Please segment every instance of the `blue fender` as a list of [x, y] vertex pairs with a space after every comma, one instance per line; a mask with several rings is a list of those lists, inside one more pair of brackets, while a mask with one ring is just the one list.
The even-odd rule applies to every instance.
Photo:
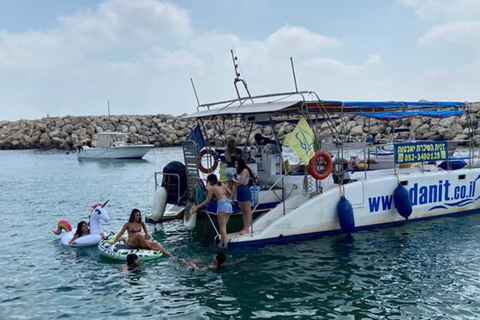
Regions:
[[337, 212], [341, 229], [348, 234], [354, 232], [355, 228], [355, 222], [352, 204], [343, 195], [337, 205]]
[[408, 191], [406, 187], [400, 184], [399, 184], [395, 190], [394, 193], [394, 199], [395, 207], [396, 207], [399, 214], [406, 219], [411, 215], [412, 211], [412, 206], [410, 198]]

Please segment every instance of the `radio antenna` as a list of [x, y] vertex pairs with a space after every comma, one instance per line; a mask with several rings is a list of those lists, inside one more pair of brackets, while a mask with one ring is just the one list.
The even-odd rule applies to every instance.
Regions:
[[242, 99], [238, 88], [237, 83], [240, 82], [243, 84], [245, 90], [253, 104], [253, 102], [254, 102], [248, 89], [248, 88], [247, 84], [245, 80], [240, 78], [241, 74], [240, 75], [239, 68], [238, 59], [233, 50], [234, 49], [231, 49], [231, 53], [233, 65], [234, 65], [235, 75], [234, 84], [238, 99], [239, 99], [240, 102]]
[[190, 79], [192, 86], [195, 96], [197, 103], [198, 107], [200, 104], [199, 99], [197, 93], [193, 80], [193, 78], [190, 78]]
[[293, 59], [291, 56], [290, 58], [292, 71], [295, 87], [296, 92], [298, 93], [298, 89], [296, 77], [294, 66]]

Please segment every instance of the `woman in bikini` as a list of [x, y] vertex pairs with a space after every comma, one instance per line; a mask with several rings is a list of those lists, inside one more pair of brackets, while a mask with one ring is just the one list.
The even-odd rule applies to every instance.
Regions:
[[[148, 249], [156, 251], [161, 251], [168, 257], [172, 256], [163, 246], [156, 242], [150, 240], [149, 234], [145, 224], [142, 220], [140, 210], [136, 209], [133, 209], [128, 222], [126, 222], [121, 230], [116, 236], [114, 240], [109, 243], [113, 244], [116, 243], [126, 230], [128, 233], [128, 246], [138, 249]], [[144, 237], [141, 232], [142, 228], [145, 234]]]
[[215, 174], [210, 174], [207, 178], [207, 183], [211, 186], [208, 191], [207, 197], [203, 202], [192, 208], [192, 212], [195, 212], [202, 207], [208, 204], [213, 196], [217, 202], [217, 217], [220, 229], [221, 236], [220, 243], [220, 247], [226, 247], [226, 243], [227, 235], [226, 229], [229, 218], [232, 213], [232, 206], [229, 197], [231, 194], [231, 190], [225, 185], [220, 182]]

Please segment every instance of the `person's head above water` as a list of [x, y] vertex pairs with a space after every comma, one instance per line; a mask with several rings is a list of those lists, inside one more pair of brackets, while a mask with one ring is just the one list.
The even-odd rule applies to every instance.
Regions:
[[134, 253], [130, 253], [132, 254], [128, 254], [126, 259], [127, 263], [127, 266], [133, 266], [138, 264], [138, 256]]
[[221, 267], [226, 260], [226, 256], [223, 252], [219, 251], [218, 251], [214, 257], [213, 264], [217, 267]]

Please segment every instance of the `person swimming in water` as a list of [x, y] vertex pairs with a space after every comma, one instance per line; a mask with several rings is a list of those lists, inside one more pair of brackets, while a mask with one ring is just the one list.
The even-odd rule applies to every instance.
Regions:
[[213, 259], [212, 264], [204, 266], [200, 266], [196, 265], [200, 262], [196, 261], [188, 261], [184, 259], [179, 260], [195, 270], [202, 270], [217, 269], [221, 269], [225, 267], [225, 263], [227, 259], [226, 255], [221, 251], [219, 251], [214, 255]]
[[139, 264], [139, 260], [138, 256], [134, 253], [130, 253], [132, 254], [128, 254], [126, 258], [126, 264], [123, 265], [123, 269], [126, 270], [131, 270], [138, 266]]

